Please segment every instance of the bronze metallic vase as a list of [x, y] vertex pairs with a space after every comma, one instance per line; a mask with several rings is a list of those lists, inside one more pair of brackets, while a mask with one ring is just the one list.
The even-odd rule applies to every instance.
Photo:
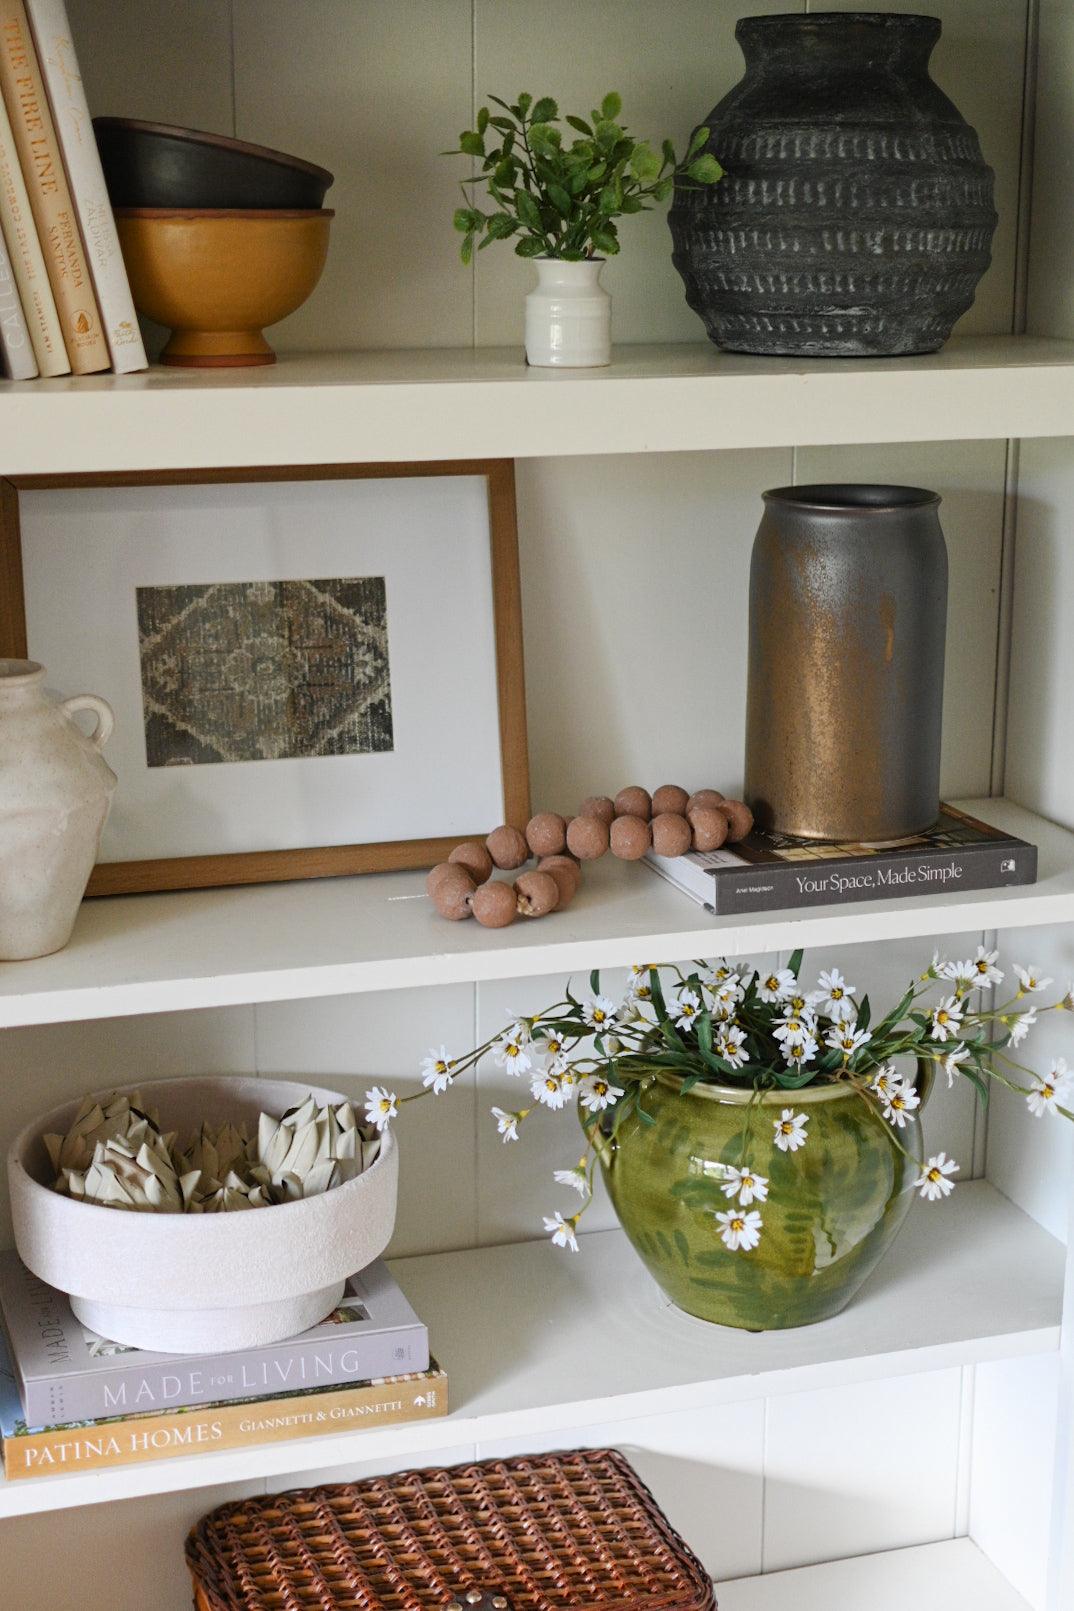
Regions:
[[760, 826], [807, 839], [878, 843], [908, 836], [932, 826], [938, 814], [948, 568], [937, 493], [910, 487], [855, 484], [788, 487], [764, 493], [765, 510], [754, 544], [750, 576], [748, 686], [745, 794]]

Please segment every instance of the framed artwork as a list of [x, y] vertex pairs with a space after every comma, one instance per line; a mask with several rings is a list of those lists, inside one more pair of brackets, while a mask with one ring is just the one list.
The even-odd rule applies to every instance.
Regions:
[[120, 782], [88, 893], [106, 895], [430, 866], [465, 837], [483, 836], [499, 821], [525, 825], [529, 796], [514, 478], [510, 460], [29, 478], [0, 482], [0, 656], [30, 657], [46, 665], [49, 686], [66, 694], [92, 690], [113, 704], [117, 724], [106, 755]]

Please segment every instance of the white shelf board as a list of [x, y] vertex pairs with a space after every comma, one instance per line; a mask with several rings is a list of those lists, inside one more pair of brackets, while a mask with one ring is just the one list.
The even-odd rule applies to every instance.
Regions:
[[473, 921], [451, 924], [438, 918], [424, 894], [424, 874], [402, 873], [234, 889], [96, 899], [83, 904], [70, 945], [48, 958], [0, 965], [0, 1027], [530, 976], [722, 954], [732, 955], [1074, 921], [1074, 835], [1004, 800], [960, 802], [968, 811], [1039, 845], [1039, 880], [1035, 885], [960, 894], [930, 895], [715, 919], [643, 866], [622, 864], [609, 857], [586, 871], [583, 888], [567, 911], [538, 921], [519, 921], [506, 931], [487, 931]]
[[428, 1461], [443, 1449], [514, 1437], [547, 1436], [549, 1447], [566, 1446], [586, 1427], [821, 1387], [871, 1380], [987, 1360], [1056, 1352], [1065, 1260], [1060, 1244], [984, 1181], [962, 1185], [944, 1206], [915, 1204], [901, 1238], [844, 1314], [814, 1327], [757, 1335], [716, 1328], [673, 1309], [648, 1275], [620, 1230], [593, 1233], [576, 1256], [542, 1242], [396, 1260], [392, 1268], [429, 1329], [433, 1350], [448, 1373], [450, 1414], [439, 1420], [194, 1456], [122, 1468], [0, 1484], [0, 1517], [258, 1478], [272, 1478], [361, 1461]]
[[1028, 1605], [968, 1537], [880, 1553], [717, 1584], [719, 1611], [1029, 1611]]
[[105, 471], [565, 455], [1074, 434], [1074, 342], [1024, 336], [954, 338], [939, 354], [911, 358], [852, 360], [768, 359], [720, 353], [709, 342], [619, 347], [610, 366], [600, 370], [527, 369], [520, 348], [286, 354], [271, 368], [200, 371], [156, 369], [140, 374], [0, 383], [0, 474], [23, 475]]

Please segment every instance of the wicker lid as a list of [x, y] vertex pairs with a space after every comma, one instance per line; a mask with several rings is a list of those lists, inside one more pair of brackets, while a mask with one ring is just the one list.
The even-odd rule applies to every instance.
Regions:
[[496, 1605], [498, 1611], [562, 1611], [583, 1607], [601, 1611], [716, 1611], [711, 1581], [625, 1459], [613, 1450], [586, 1450], [425, 1470], [231, 1503], [209, 1513], [190, 1533], [186, 1549], [201, 1611], [331, 1611], [334, 1607], [392, 1611], [431, 1611], [435, 1607]]

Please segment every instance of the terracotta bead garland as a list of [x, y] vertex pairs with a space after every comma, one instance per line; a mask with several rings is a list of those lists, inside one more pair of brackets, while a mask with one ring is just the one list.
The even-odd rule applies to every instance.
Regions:
[[[752, 812], [742, 801], [727, 798], [717, 790], [704, 789], [691, 794], [677, 785], [666, 784], [650, 794], [638, 785], [623, 789], [614, 797], [588, 796], [572, 820], [547, 811], [534, 815], [524, 831], [509, 825], [499, 825], [482, 842], [472, 841], [461, 844], [427, 875], [426, 890], [441, 916], [455, 922], [473, 916], [485, 927], [506, 928], [517, 916], [538, 917], [567, 908], [581, 882], [581, 862], [597, 860], [609, 851], [621, 860], [632, 861], [642, 858], [650, 848], [659, 856], [676, 857], [691, 850], [710, 851], [744, 838], [753, 826]], [[512, 883], [493, 879], [493, 869], [514, 872], [536, 856], [537, 869], [524, 871]]]

